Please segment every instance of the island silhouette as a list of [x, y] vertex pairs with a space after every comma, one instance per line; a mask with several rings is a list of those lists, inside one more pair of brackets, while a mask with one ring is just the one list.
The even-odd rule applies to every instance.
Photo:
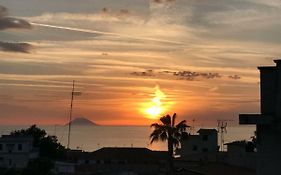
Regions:
[[[82, 126], [97, 126], [99, 125], [95, 123], [88, 119], [84, 117], [80, 117], [73, 119], [70, 123], [71, 125]], [[69, 125], [69, 123], [64, 124], [67, 125]]]

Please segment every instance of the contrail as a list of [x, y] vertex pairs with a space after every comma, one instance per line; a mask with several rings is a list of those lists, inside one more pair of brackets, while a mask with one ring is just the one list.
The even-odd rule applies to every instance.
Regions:
[[38, 26], [52, 28], [60, 29], [65, 30], [74, 31], [78, 32], [94, 34], [109, 35], [114, 36], [127, 38], [131, 39], [142, 40], [152, 41], [157, 42], [168, 43], [172, 44], [185, 45], [185, 43], [174, 41], [160, 39], [147, 37], [138, 37], [129, 35], [121, 34], [110, 32], [106, 32], [94, 30], [85, 29], [69, 27], [61, 26], [51, 25], [39, 23], [31, 22], [29, 23], [36, 26]]

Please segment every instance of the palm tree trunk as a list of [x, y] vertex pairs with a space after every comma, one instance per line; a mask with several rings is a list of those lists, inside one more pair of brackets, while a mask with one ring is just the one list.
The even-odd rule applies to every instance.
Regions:
[[173, 175], [174, 168], [173, 155], [173, 143], [171, 139], [168, 139], [168, 157], [169, 169], [168, 173], [169, 175]]

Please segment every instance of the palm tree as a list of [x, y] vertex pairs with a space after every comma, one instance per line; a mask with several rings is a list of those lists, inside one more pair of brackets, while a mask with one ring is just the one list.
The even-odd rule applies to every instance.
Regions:
[[150, 126], [154, 128], [154, 129], [150, 136], [150, 142], [151, 144], [158, 141], [159, 140], [163, 141], [167, 141], [168, 147], [168, 157], [170, 169], [169, 171], [171, 175], [173, 172], [173, 157], [175, 148], [177, 148], [180, 144], [180, 140], [184, 137], [188, 136], [188, 133], [186, 132], [186, 128], [191, 127], [187, 125], [185, 120], [182, 121], [177, 124], [175, 124], [176, 117], [176, 113], [174, 113], [172, 117], [169, 114], [160, 118], [161, 123], [154, 123]]

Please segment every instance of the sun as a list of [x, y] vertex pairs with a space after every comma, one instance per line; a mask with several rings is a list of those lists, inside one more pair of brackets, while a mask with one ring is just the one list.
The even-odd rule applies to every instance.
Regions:
[[158, 86], [155, 87], [154, 97], [151, 99], [152, 100], [145, 105], [146, 106], [144, 110], [145, 113], [147, 118], [154, 119], [158, 119], [163, 112], [164, 110], [164, 108], [161, 101], [162, 100], [166, 97], [164, 93], [160, 90]]
[[146, 109], [146, 113], [153, 117], [154, 118], [155, 118], [161, 114], [161, 107], [156, 106], [152, 106], [152, 107]]

